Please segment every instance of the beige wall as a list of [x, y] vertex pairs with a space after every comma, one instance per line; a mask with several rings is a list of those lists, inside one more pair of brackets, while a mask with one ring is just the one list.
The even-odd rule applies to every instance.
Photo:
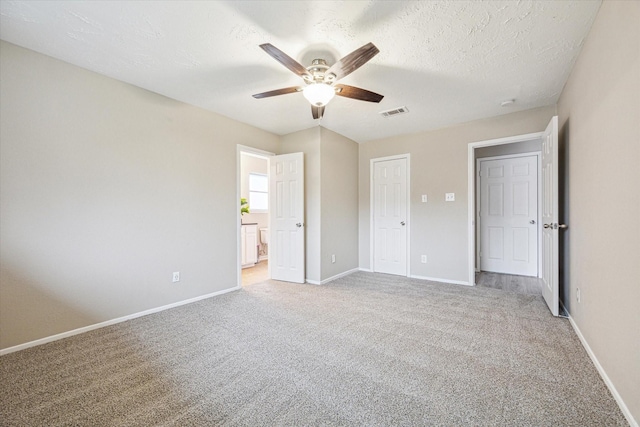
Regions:
[[[236, 286], [236, 232], [236, 143], [276, 152], [305, 152], [306, 168], [307, 279], [318, 281], [350, 269], [356, 249], [347, 249], [355, 239], [348, 232], [356, 218], [340, 215], [335, 206], [348, 206], [355, 189], [347, 185], [334, 192], [333, 187], [348, 181], [358, 182], [358, 242], [360, 267], [369, 268], [369, 162], [374, 157], [411, 153], [411, 275], [467, 281], [467, 146], [470, 142], [541, 131], [556, 112], [553, 106], [486, 119], [439, 130], [369, 142], [358, 146], [358, 165], [353, 164], [353, 142], [318, 127], [279, 138], [274, 135], [0, 41], [0, 288], [0, 349], [69, 330]], [[564, 236], [565, 269], [562, 300], [635, 419], [640, 419], [640, 317], [636, 306], [640, 298], [638, 251], [640, 247], [640, 167], [639, 30], [640, 2], [605, 1], [558, 103], [563, 161], [561, 184], [566, 194], [562, 219], [570, 225]], [[456, 202], [444, 203], [444, 192], [456, 192]], [[171, 284], [171, 271], [181, 271], [181, 283]], [[575, 302], [575, 290], [581, 288], [582, 303]], [[419, 263], [421, 253], [429, 256], [429, 264]], [[421, 193], [430, 196], [427, 205], [420, 202]], [[337, 264], [330, 265], [331, 254], [336, 252]]]
[[321, 279], [321, 204], [320, 127], [314, 127], [309, 129], [282, 136], [280, 154], [299, 152], [304, 152], [305, 182], [305, 215], [306, 279], [318, 283]]
[[[236, 190], [236, 143], [276, 152], [280, 139], [274, 135], [4, 42], [0, 42], [0, 230], [0, 348], [5, 348], [66, 331], [237, 286], [236, 257], [238, 204]], [[172, 271], [181, 271], [181, 282], [171, 283]]]
[[[640, 261], [640, 95], [640, 1], [604, 1], [558, 103], [561, 143], [565, 166], [562, 182], [565, 189], [563, 220], [570, 226], [564, 234], [565, 284], [561, 298], [598, 360], [636, 420], [640, 421]], [[576, 301], [576, 288], [581, 289], [581, 304]]]
[[[321, 280], [325, 280], [358, 267], [358, 144], [352, 140], [326, 129], [321, 128], [321, 266]], [[331, 255], [336, 255], [336, 262], [332, 264]]]
[[[282, 136], [280, 154], [303, 152], [305, 164], [305, 199], [306, 279], [313, 283], [317, 283], [341, 273], [358, 267], [358, 231], [357, 196], [358, 188], [357, 175], [358, 161], [357, 154], [358, 146], [354, 141], [318, 126], [309, 129]], [[331, 254], [336, 254], [336, 264], [331, 263]]]
[[[410, 240], [411, 244], [410, 275], [462, 282], [468, 282], [467, 172], [469, 143], [485, 140], [543, 131], [555, 112], [555, 105], [476, 121], [434, 131], [379, 140], [360, 144], [359, 157], [359, 255], [361, 268], [370, 269], [370, 160], [374, 158], [407, 153], [411, 155], [410, 195], [411, 209]], [[444, 202], [444, 195], [449, 192], [455, 193], [455, 202]], [[420, 258], [422, 254], [427, 255], [428, 264], [421, 264]], [[421, 203], [421, 194], [428, 195], [428, 203]]]

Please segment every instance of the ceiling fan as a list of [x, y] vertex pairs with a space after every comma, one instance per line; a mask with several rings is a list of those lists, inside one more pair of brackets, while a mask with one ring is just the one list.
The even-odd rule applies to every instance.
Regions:
[[260, 46], [264, 51], [290, 70], [302, 78], [306, 86], [296, 86], [274, 90], [253, 95], [254, 98], [258, 99], [298, 92], [302, 92], [306, 99], [311, 103], [313, 119], [319, 119], [323, 117], [325, 106], [335, 95], [365, 101], [378, 103], [383, 99], [382, 95], [357, 87], [335, 83], [340, 79], [351, 73], [363, 65], [380, 52], [377, 47], [371, 43], [365, 45], [347, 55], [329, 67], [324, 59], [314, 59], [311, 66], [305, 67], [271, 44], [267, 43]]

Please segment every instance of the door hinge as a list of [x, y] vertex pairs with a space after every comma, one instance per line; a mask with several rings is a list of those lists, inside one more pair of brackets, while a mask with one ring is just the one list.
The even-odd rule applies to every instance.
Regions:
[[481, 171], [482, 170], [478, 171], [478, 174], [481, 178], [482, 174]]

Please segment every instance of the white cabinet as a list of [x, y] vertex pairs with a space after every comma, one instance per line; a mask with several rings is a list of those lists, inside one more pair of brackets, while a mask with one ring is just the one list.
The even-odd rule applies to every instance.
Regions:
[[242, 225], [241, 230], [242, 253], [241, 260], [243, 268], [252, 267], [257, 263], [257, 247], [258, 243], [257, 224], [249, 224], [247, 225]]

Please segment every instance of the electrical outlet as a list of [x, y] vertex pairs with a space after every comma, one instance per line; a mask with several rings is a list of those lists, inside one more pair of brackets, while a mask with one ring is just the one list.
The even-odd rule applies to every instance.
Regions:
[[423, 195], [422, 196], [422, 201], [423, 203], [427, 203], [428, 199], [426, 194], [425, 194]]
[[427, 255], [422, 255], [421, 258], [421, 263], [427, 263]]
[[180, 281], [180, 273], [179, 271], [177, 272], [173, 272], [173, 277], [172, 281], [175, 283]]
[[576, 288], [576, 298], [578, 303], [581, 303], [581, 295], [580, 288]]
[[455, 201], [455, 193], [445, 193], [445, 201]]
[[336, 258], [335, 254], [332, 254], [331, 258], [331, 262], [334, 263], [336, 262]]

